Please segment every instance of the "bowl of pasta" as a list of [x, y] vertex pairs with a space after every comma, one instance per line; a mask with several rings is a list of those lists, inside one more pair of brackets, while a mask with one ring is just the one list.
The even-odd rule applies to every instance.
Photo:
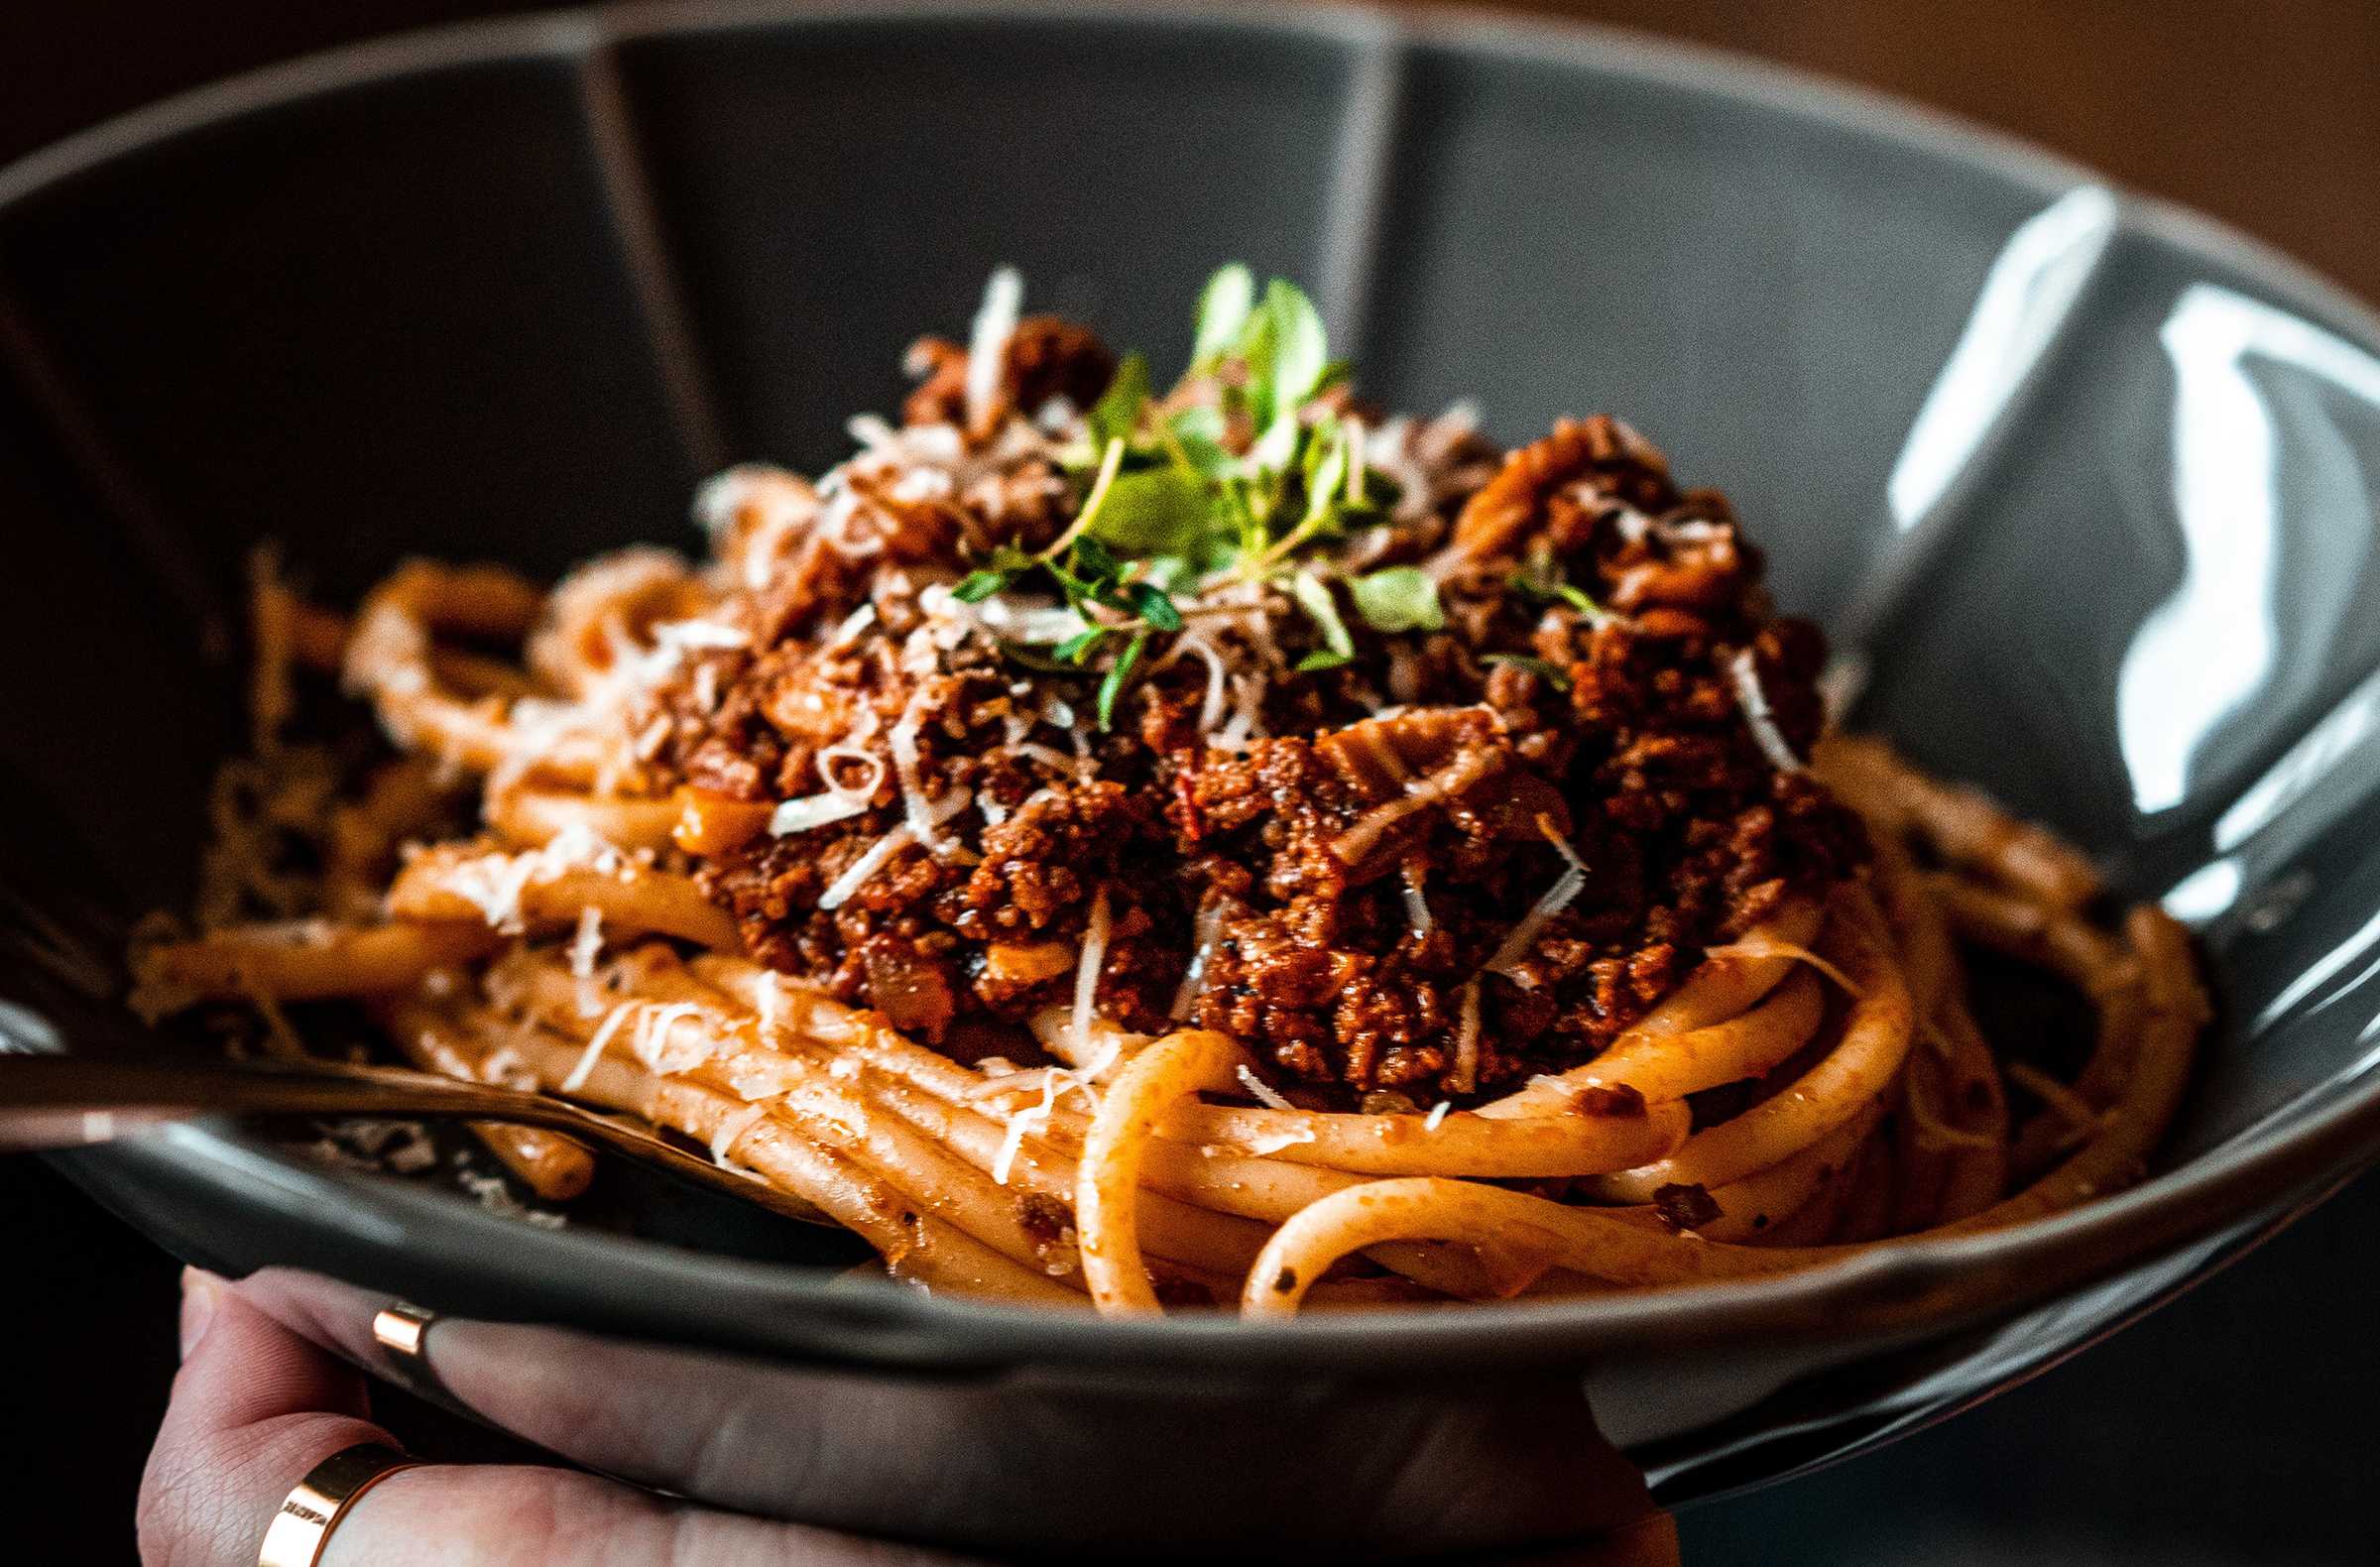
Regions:
[[[2236, 1257], [2380, 1151], [2373, 740], [2380, 321], [2281, 258], [2033, 151], [1791, 75], [1618, 36], [1405, 12], [720, 7], [558, 15], [420, 35], [239, 79], [107, 125], [0, 174], [0, 495], [32, 559], [7, 577], [0, 1034], [11, 1049], [386, 1060], [592, 1106], [748, 1178], [752, 1203], [520, 1126], [193, 1121], [59, 1155], [73, 1177], [185, 1260], [247, 1275], [326, 1343], [584, 1465], [751, 1509], [980, 1548], [1408, 1555], [1554, 1540], [1854, 1452], [2019, 1381]], [[396, 1359], [374, 1316], [402, 1300], [416, 1328]]]

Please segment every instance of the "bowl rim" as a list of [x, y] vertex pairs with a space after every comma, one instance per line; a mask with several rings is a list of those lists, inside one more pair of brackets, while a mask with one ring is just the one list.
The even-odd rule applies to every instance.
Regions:
[[[2313, 1182], [2341, 1182], [2380, 1157], [2380, 1075], [2368, 1062], [2335, 1075], [2222, 1144], [2130, 1189], [2050, 1218], [1972, 1237], [1893, 1242], [1785, 1277], [1495, 1307], [1490, 1332], [1470, 1312], [1410, 1308], [1253, 1323], [1219, 1315], [1116, 1320], [855, 1286], [815, 1267], [744, 1261], [597, 1231], [534, 1229], [446, 1193], [321, 1166], [211, 1122], [177, 1127], [61, 1160], [105, 1195], [113, 1172], [201, 1190], [231, 1209], [261, 1205], [304, 1225], [338, 1227], [364, 1272], [404, 1273], [425, 1239], [490, 1300], [530, 1300], [582, 1324], [730, 1348], [927, 1369], [1019, 1364], [1359, 1371], [1379, 1366], [1384, 1336], [1436, 1369], [1587, 1360], [1617, 1353], [1714, 1345], [1743, 1337], [1835, 1342], [1941, 1330], [2012, 1312], [2154, 1259], [2273, 1208]], [[1317, 39], [1404, 59], [1419, 48], [1625, 77], [1654, 89], [1725, 100], [1942, 160], [2050, 198], [2092, 184], [2118, 196], [2119, 227], [2204, 264], [2248, 275], [2290, 305], [2380, 350], [2380, 315], [2319, 272], [2209, 216], [2122, 189], [2080, 164], [1956, 116], [1786, 66], [1603, 25], [1423, 6], [1307, 5], [1289, 13], [1223, 0], [1098, 0], [1082, 6], [1051, 0], [706, 0], [678, 6], [656, 2], [475, 20], [347, 45], [197, 87], [68, 136], [0, 170], [0, 213], [29, 204], [116, 162], [277, 107], [447, 68], [536, 56], [584, 63], [622, 46], [752, 27], [782, 31], [961, 23], [1230, 28], [1255, 39]]]

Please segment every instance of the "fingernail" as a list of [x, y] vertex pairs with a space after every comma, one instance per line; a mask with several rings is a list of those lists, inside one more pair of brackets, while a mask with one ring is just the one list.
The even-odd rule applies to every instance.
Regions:
[[217, 1283], [213, 1276], [192, 1268], [184, 1268], [182, 1275], [182, 1297], [179, 1315], [179, 1355], [185, 1362], [202, 1339], [216, 1309]]

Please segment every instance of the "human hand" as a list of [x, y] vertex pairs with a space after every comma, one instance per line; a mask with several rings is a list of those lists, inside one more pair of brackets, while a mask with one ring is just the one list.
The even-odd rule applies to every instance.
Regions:
[[[182, 1366], [140, 1491], [138, 1542], [147, 1567], [255, 1567], [266, 1527], [293, 1487], [324, 1458], [359, 1443], [397, 1444], [370, 1420], [365, 1377], [243, 1298], [239, 1286], [193, 1269], [184, 1273], [181, 1319]], [[703, 1508], [580, 1472], [533, 1465], [429, 1465], [399, 1472], [371, 1488], [339, 1521], [320, 1558], [321, 1567], [741, 1567], [766, 1563], [773, 1567], [955, 1567], [964, 1557]]]
[[[398, 1444], [368, 1417], [367, 1378], [257, 1303], [275, 1296], [259, 1279], [237, 1284], [192, 1269], [183, 1275], [182, 1366], [141, 1488], [138, 1539], [147, 1567], [254, 1567], [268, 1525], [297, 1483], [332, 1454], [363, 1443]], [[708, 1508], [559, 1466], [429, 1464], [402, 1470], [373, 1486], [338, 1519], [319, 1559], [320, 1567], [958, 1567], [975, 1558]], [[1605, 1540], [1525, 1557], [1541, 1567], [1677, 1567], [1676, 1535], [1668, 1517], [1656, 1513]], [[1498, 1567], [1523, 1567], [1523, 1558], [1504, 1556]]]

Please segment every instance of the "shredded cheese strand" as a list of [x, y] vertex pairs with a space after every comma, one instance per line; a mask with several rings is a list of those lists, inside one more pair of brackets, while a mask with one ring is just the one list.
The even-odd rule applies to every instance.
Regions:
[[594, 983], [595, 967], [603, 946], [601, 908], [592, 904], [583, 907], [568, 953], [570, 971], [578, 983], [578, 1009], [582, 1017], [593, 1017], [601, 1008], [600, 994]]
[[1235, 1074], [1250, 1095], [1263, 1105], [1276, 1110], [1292, 1110], [1296, 1108], [1292, 1103], [1266, 1083], [1248, 1066], [1242, 1065], [1235, 1068]]
[[773, 812], [768, 825], [772, 835], [780, 837], [799, 834], [862, 814], [869, 806], [865, 796], [837, 791], [798, 797], [780, 802]]
[[965, 405], [969, 425], [980, 428], [985, 422], [1002, 382], [1008, 346], [1019, 318], [1023, 288], [1021, 276], [1015, 268], [1002, 265], [992, 273], [971, 329], [965, 388]]
[[866, 851], [820, 895], [817, 905], [821, 910], [832, 911], [844, 904], [891, 859], [913, 841], [913, 830], [905, 822], [894, 827]]
[[601, 1059], [606, 1048], [630, 1016], [636, 1013], [642, 1004], [627, 1001], [615, 1007], [591, 1036], [585, 1048], [569, 1072], [560, 1082], [559, 1091], [565, 1094], [575, 1093], [582, 1089]]
[[1750, 648], [1739, 651], [1729, 662], [1728, 667], [1737, 698], [1754, 739], [1769, 762], [1780, 772], [1798, 775], [1806, 769], [1777, 727], [1760, 681], [1755, 656]]
[[1207, 967], [1219, 942], [1225, 909], [1221, 898], [1211, 898], [1201, 903], [1194, 921], [1194, 950], [1181, 982], [1168, 1010], [1168, 1016], [1176, 1022], [1187, 1018], [1194, 1004], [1205, 988]]
[[1518, 981], [1517, 964], [1532, 951], [1545, 925], [1584, 891], [1588, 878], [1587, 867], [1565, 839], [1541, 816], [1537, 825], [1568, 864], [1563, 875], [1512, 929], [1483, 969]]
[[1090, 1048], [1090, 1032], [1097, 987], [1111, 931], [1110, 904], [1105, 887], [1095, 895], [1086, 924], [1083, 948], [1077, 970], [1070, 1025], [1070, 1035], [1077, 1055], [1086, 1054]]

